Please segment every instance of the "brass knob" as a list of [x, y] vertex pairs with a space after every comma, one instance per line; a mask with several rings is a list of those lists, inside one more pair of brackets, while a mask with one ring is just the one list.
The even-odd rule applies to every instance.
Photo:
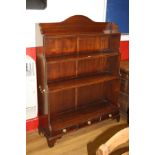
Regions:
[[63, 133], [66, 133], [68, 131], [65, 129], [63, 129]]
[[110, 119], [112, 116], [112, 114], [111, 114], [108, 115]]
[[91, 125], [91, 121], [88, 121], [87, 124], [90, 125]]

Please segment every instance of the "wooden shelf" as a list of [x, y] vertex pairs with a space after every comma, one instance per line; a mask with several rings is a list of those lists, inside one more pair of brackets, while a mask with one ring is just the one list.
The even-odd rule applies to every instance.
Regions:
[[65, 61], [81, 60], [83, 59], [90, 58], [100, 57], [103, 56], [101, 57], [114, 56], [118, 56], [119, 53], [117, 52], [112, 52], [111, 50], [107, 50], [105, 51], [101, 51], [88, 53], [82, 54], [81, 53], [72, 55], [68, 55], [53, 57], [48, 57], [46, 58], [48, 63], [53, 63]]
[[76, 111], [66, 113], [56, 117], [55, 116], [53, 120], [51, 120], [53, 130], [57, 129], [61, 129], [69, 127], [74, 124], [75, 121], [77, 125], [78, 124], [83, 123], [88, 121], [94, 119], [94, 115], [97, 118], [102, 117], [100, 116], [106, 117], [104, 116], [108, 117], [108, 113], [117, 115], [116, 114], [118, 113], [118, 109], [115, 105], [105, 102], [104, 104], [103, 102], [97, 105], [91, 106], [86, 108], [80, 109]]
[[87, 85], [99, 83], [109, 81], [116, 79], [118, 79], [118, 77], [116, 76], [111, 75], [107, 74], [103, 74], [99, 75], [95, 75], [87, 77], [80, 77], [82, 78], [68, 80], [62, 81], [51, 83], [48, 84], [49, 88], [49, 90], [53, 92], [60, 91], [66, 89], [68, 89], [78, 87], [85, 86]]

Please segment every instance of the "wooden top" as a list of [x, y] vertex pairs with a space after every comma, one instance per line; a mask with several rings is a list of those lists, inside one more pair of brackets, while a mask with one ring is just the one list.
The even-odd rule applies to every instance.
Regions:
[[61, 22], [53, 23], [41, 23], [39, 24], [41, 29], [41, 33], [44, 35], [63, 34], [69, 34], [86, 33], [103, 33], [107, 34], [112, 33], [119, 33], [118, 28], [118, 26], [116, 24], [108, 22], [97, 22], [93, 21], [87, 17], [82, 15], [74, 15], [76, 16], [72, 16]]

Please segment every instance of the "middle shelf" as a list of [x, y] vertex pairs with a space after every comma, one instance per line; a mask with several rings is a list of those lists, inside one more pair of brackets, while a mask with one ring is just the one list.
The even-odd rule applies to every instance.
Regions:
[[86, 77], [83, 77], [76, 79], [65, 80], [61, 81], [48, 83], [48, 87], [49, 91], [55, 92], [57, 91], [61, 91], [61, 90], [74, 88], [88, 85], [99, 83], [113, 80], [118, 79], [120, 78], [117, 76], [112, 75], [108, 74], [101, 74], [99, 75], [94, 75]]

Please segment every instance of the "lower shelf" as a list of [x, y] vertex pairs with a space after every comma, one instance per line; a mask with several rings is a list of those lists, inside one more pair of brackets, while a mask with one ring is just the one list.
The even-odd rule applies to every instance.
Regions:
[[98, 122], [109, 118], [113, 119], [117, 119], [118, 122], [120, 118], [119, 111], [118, 107], [115, 105], [107, 103], [101, 103], [90, 107], [89, 107], [77, 110], [76, 112], [69, 112], [56, 117], [50, 120], [51, 121], [50, 125], [52, 129], [51, 128], [51, 132], [49, 128], [49, 124], [47, 128], [45, 128], [39, 127], [40, 132], [44, 132], [42, 133], [46, 136], [48, 143], [49, 147], [53, 146], [56, 140], [56, 139], [61, 138], [62, 135], [73, 130], [76, 130], [82, 127], [90, 125], [96, 122]]
[[51, 123], [53, 131], [60, 130], [66, 128], [67, 128], [75, 124], [79, 125], [77, 124], [83, 123], [89, 121], [90, 121], [95, 118], [102, 117], [102, 115], [107, 115], [109, 118], [109, 114], [114, 114], [118, 113], [118, 108], [114, 105], [107, 103], [100, 103], [100, 104], [84, 108], [78, 110], [74, 112], [70, 112], [63, 114], [59, 116], [53, 120], [51, 118]]

